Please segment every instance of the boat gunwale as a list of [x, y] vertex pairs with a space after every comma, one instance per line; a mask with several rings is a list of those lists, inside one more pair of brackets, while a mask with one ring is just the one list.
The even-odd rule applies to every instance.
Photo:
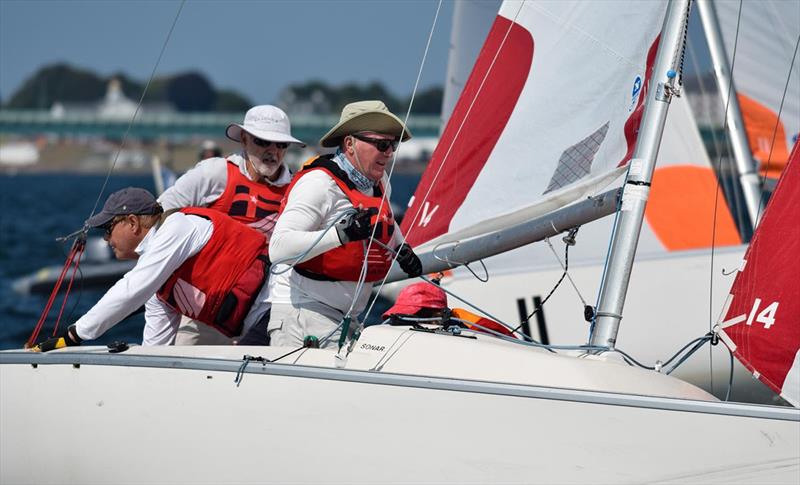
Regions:
[[700, 401], [676, 398], [539, 386], [527, 384], [518, 384], [445, 377], [426, 376], [362, 370], [329, 368], [298, 364], [251, 361], [243, 368], [244, 360], [204, 357], [94, 353], [63, 351], [45, 354], [26, 351], [1, 351], [0, 356], [0, 366], [7, 365], [86, 365], [195, 370], [250, 374], [256, 374], [331, 380], [356, 383], [394, 386], [460, 392], [469, 392], [495, 395], [641, 408], [649, 409], [800, 422], [800, 409], [784, 407], [715, 401]]

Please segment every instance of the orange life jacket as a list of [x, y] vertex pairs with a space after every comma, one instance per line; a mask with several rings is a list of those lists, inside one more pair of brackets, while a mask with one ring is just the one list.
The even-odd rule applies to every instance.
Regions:
[[213, 228], [211, 238], [201, 250], [183, 263], [157, 292], [157, 297], [179, 313], [209, 325], [231, 338], [241, 333], [244, 319], [265, 281], [269, 266], [266, 243], [263, 234], [236, 221], [219, 211], [207, 208], [184, 208], [179, 211], [185, 214], [203, 217], [211, 221]]
[[249, 180], [241, 171], [237, 163], [227, 160], [227, 181], [223, 194], [208, 207], [227, 214], [235, 220], [248, 224], [266, 219], [265, 223], [256, 228], [264, 233], [268, 240], [271, 233], [280, 208], [282, 199], [289, 185], [277, 186], [266, 183], [259, 183]]
[[[326, 155], [306, 164], [295, 176], [287, 191], [281, 207], [281, 213], [285, 208], [285, 204], [293, 187], [300, 178], [311, 171], [320, 170], [332, 178], [354, 207], [373, 208], [381, 210], [370, 221], [376, 226], [375, 239], [386, 245], [390, 243], [395, 227], [395, 223], [389, 201], [385, 200], [381, 205], [383, 190], [382, 183], [375, 187], [373, 196], [366, 195], [359, 191], [347, 175], [332, 159], [332, 155]], [[321, 281], [358, 281], [365, 256], [364, 251], [365, 246], [369, 240], [350, 242], [294, 266], [295, 271], [302, 276]], [[370, 282], [380, 280], [388, 274], [393, 255], [377, 243], [373, 242], [366, 257], [367, 267], [365, 281]]]

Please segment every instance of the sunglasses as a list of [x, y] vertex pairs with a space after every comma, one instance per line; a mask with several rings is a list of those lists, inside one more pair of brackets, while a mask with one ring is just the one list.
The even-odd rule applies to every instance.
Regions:
[[400, 141], [395, 140], [383, 139], [379, 139], [368, 137], [361, 135], [353, 134], [352, 136], [357, 139], [373, 145], [381, 152], [386, 152], [391, 146], [392, 151], [396, 151]]
[[102, 227], [103, 231], [104, 229], [104, 234], [105, 238], [110, 238], [114, 228], [118, 223], [123, 221], [124, 217], [120, 218], [115, 218], [111, 221], [103, 226]]
[[252, 142], [256, 145], [262, 148], [268, 148], [273, 144], [279, 149], [284, 149], [288, 148], [289, 144], [288, 142], [275, 142], [264, 140], [251, 136]]

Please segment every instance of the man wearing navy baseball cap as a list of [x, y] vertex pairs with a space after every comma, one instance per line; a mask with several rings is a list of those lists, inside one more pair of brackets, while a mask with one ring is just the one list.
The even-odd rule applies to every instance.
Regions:
[[263, 306], [253, 305], [259, 296], [269, 267], [264, 235], [218, 211], [206, 208], [188, 208], [164, 212], [154, 196], [145, 189], [130, 187], [111, 194], [100, 212], [86, 220], [86, 227], [103, 229], [105, 237], [118, 259], [135, 259], [138, 263], [100, 299], [98, 303], [59, 336], [47, 340], [34, 347], [34, 351], [47, 351], [79, 344], [83, 341], [97, 338], [143, 305], [145, 309], [144, 345], [173, 345], [182, 314], [212, 327], [228, 337], [238, 336], [257, 322], [264, 312]]

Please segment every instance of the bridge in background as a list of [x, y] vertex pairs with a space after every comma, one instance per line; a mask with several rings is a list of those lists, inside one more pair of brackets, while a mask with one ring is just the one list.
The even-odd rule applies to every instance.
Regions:
[[[0, 135], [14, 135], [29, 136], [42, 134], [62, 136], [101, 136], [107, 138], [122, 138], [130, 126], [130, 137], [142, 139], [174, 138], [178, 139], [191, 136], [222, 137], [225, 129], [231, 122], [241, 122], [245, 113], [141, 113], [131, 125], [130, 119], [106, 118], [94, 114], [72, 113], [55, 114], [49, 111], [0, 110]], [[326, 133], [338, 120], [338, 116], [298, 115], [291, 118], [293, 135], [302, 140], [312, 143]], [[409, 128], [416, 137], [435, 137], [439, 136], [440, 117], [431, 115], [412, 115], [409, 120]]]

